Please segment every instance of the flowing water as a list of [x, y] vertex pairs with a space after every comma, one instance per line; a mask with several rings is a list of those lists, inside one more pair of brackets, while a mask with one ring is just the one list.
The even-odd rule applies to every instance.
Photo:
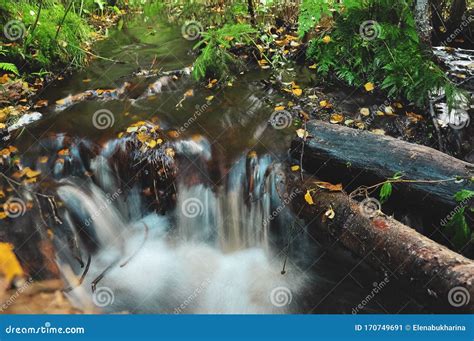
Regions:
[[[60, 83], [55, 83], [42, 94], [51, 102], [92, 89], [120, 88], [128, 81], [133, 96], [108, 100], [61, 101], [58, 107], [50, 106], [43, 119], [25, 129], [17, 144], [29, 164], [49, 175], [48, 184], [61, 200], [59, 214], [62, 222], [60, 230], [55, 232], [55, 246], [62, 275], [71, 288], [67, 294], [73, 304], [87, 311], [99, 308], [106, 312], [163, 313], [351, 313], [364, 300], [364, 312], [413, 312], [415, 305], [401, 298], [396, 287], [389, 285], [372, 299], [365, 299], [384, 279], [335, 245], [322, 246], [290, 211], [288, 203], [293, 197], [282, 197], [278, 187], [284, 177], [278, 166], [287, 160], [287, 152], [294, 129], [276, 129], [268, 123], [275, 104], [283, 99], [262, 83], [269, 75], [264, 71], [254, 71], [239, 76], [232, 85], [221, 89], [208, 89], [196, 84], [186, 75], [161, 81], [150, 90], [149, 85], [159, 80], [158, 76], [148, 76], [138, 71], [152, 67], [165, 71], [183, 69], [192, 63], [193, 57], [189, 53], [193, 43], [182, 38], [179, 28], [160, 22], [151, 22], [145, 28], [140, 18], [126, 23], [121, 30], [112, 31], [110, 38], [98, 44], [97, 50], [100, 55], [122, 61], [120, 65], [97, 59], [84, 71]], [[151, 204], [144, 181], [135, 181], [136, 174], [124, 171], [131, 161], [117, 162], [117, 155], [124, 147], [116, 135], [136, 121], [157, 121], [163, 129], [178, 129], [180, 137], [170, 143], [178, 158], [176, 181], [167, 188], [155, 189], [155, 194], [171, 190], [174, 204], [162, 210]], [[105, 109], [112, 113], [106, 128], [98, 127], [94, 114]], [[67, 162], [58, 162], [58, 152], [68, 148]], [[50, 159], [46, 164], [38, 162], [40, 155]], [[183, 96], [189, 89], [194, 89], [193, 96]], [[82, 284], [77, 280], [85, 273]]]

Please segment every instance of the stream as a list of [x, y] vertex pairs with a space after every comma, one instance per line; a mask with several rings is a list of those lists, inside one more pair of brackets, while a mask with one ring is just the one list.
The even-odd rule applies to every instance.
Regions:
[[[99, 58], [84, 70], [45, 89], [41, 97], [59, 105], [47, 107], [42, 119], [24, 129], [16, 143], [27, 166], [42, 171], [44, 185], [56, 194], [62, 203], [58, 210], [62, 228], [55, 232], [54, 244], [61, 275], [70, 288], [66, 295], [73, 305], [85, 311], [99, 309], [105, 312], [160, 313], [414, 313], [424, 310], [389, 278], [377, 273], [335, 244], [324, 246], [317, 242], [301, 221], [294, 216], [288, 206], [291, 197], [282, 198], [278, 189], [282, 174], [278, 165], [288, 161], [287, 152], [294, 132], [291, 122], [269, 123], [275, 104], [283, 100], [281, 95], [266, 87], [263, 81], [269, 77], [270, 71], [255, 70], [238, 76], [232, 84], [222, 88], [204, 88], [185, 74], [160, 81], [160, 76], [139, 72], [152, 67], [163, 72], [184, 69], [192, 64], [194, 57], [189, 52], [195, 43], [182, 38], [180, 28], [157, 20], [146, 24], [139, 17], [125, 22], [121, 29], [112, 30], [108, 39], [97, 43], [96, 52], [101, 56], [121, 61], [117, 64]], [[166, 142], [176, 156], [176, 180], [165, 188], [163, 184], [145, 180], [154, 170], [153, 166], [134, 168], [130, 159], [118, 159], [117, 155], [127, 150], [119, 135], [137, 122], [180, 135]], [[116, 89], [128, 86], [133, 97], [94, 98], [74, 103], [63, 100], [92, 89]], [[26, 214], [14, 224], [23, 224], [36, 220]], [[305, 72], [296, 70], [297, 78], [304, 84]], [[172, 176], [160, 173], [160, 179]]]

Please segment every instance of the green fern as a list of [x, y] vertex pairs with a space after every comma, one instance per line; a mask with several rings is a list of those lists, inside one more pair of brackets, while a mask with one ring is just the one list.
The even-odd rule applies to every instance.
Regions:
[[221, 28], [204, 32], [202, 34], [203, 39], [195, 45], [194, 49], [202, 48], [201, 53], [194, 63], [193, 72], [194, 79], [200, 80], [209, 75], [220, 77], [230, 71], [229, 67], [236, 64], [237, 60], [229, 50], [238, 42], [248, 43], [252, 41], [252, 36], [257, 32], [250, 25], [244, 24], [236, 24], [232, 25], [226, 25]]
[[[441, 68], [433, 62], [431, 52], [420, 43], [412, 11], [413, 0], [365, 0], [361, 1], [343, 0], [344, 10], [335, 16], [335, 26], [332, 31], [323, 33], [331, 36], [331, 42], [326, 43], [319, 37], [311, 41], [307, 52], [309, 59], [314, 60], [318, 65], [318, 71], [323, 77], [333, 73], [341, 80], [347, 84], [359, 87], [368, 82], [372, 82], [378, 85], [391, 98], [403, 97], [421, 107], [427, 104], [430, 92], [440, 89], [444, 89], [450, 104], [459, 91], [447, 77]], [[327, 0], [308, 0], [303, 2], [312, 3], [314, 18], [319, 18], [322, 8], [327, 5]], [[361, 29], [368, 23], [373, 23], [374, 36], [369, 39], [363, 35]], [[299, 29], [305, 31], [305, 26]]]
[[12, 63], [0, 62], [0, 70], [2, 70], [8, 72], [13, 73], [18, 76], [19, 74], [19, 72], [15, 64]]

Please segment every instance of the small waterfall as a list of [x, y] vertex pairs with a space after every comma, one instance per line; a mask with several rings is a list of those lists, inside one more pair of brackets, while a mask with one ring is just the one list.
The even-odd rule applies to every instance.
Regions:
[[[68, 295], [73, 303], [85, 310], [101, 309], [108, 312], [157, 313], [283, 313], [293, 311], [297, 295], [303, 286], [302, 280], [297, 278], [288, 264], [286, 275], [281, 274], [285, 245], [279, 244], [281, 227], [289, 224], [288, 218], [275, 217], [274, 210], [280, 208], [285, 209], [275, 185], [279, 178], [270, 156], [258, 157], [255, 152], [249, 152], [229, 166], [223, 181], [219, 184], [212, 182], [209, 167], [213, 158], [210, 143], [202, 137], [176, 142], [174, 147], [180, 160], [176, 184], [176, 203], [174, 209], [161, 214], [149, 209], [146, 200], [140, 200], [144, 189], [135, 183], [129, 188], [118, 188], [120, 181], [109, 160], [114, 154], [115, 142], [110, 142], [90, 163], [94, 181], [61, 180], [57, 192], [64, 206], [62, 212], [64, 228], [74, 232], [79, 257], [70, 252], [70, 240], [57, 240], [58, 261], [64, 277], [71, 287]], [[80, 258], [84, 264], [89, 256], [91, 260], [87, 274], [76, 259]], [[82, 275], [83, 284], [78, 280]]]

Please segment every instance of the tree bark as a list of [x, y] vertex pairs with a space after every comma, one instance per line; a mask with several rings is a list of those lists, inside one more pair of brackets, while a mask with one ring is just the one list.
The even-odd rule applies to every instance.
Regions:
[[427, 45], [431, 46], [431, 34], [432, 30], [430, 17], [430, 5], [429, 0], [417, 0], [415, 3], [415, 19], [417, 26], [419, 36], [422, 41]]
[[[426, 205], [434, 204], [448, 210], [458, 205], [453, 197], [455, 193], [463, 189], [474, 190], [474, 186], [467, 180], [460, 181], [449, 180], [457, 177], [470, 178], [474, 177], [474, 165], [455, 158], [428, 147], [410, 143], [390, 137], [377, 135], [367, 132], [319, 121], [310, 121], [307, 125], [308, 136], [304, 149], [303, 165], [305, 170], [318, 176], [328, 181], [339, 182], [352, 186], [373, 185], [390, 178], [397, 172], [403, 172], [403, 179], [412, 180], [429, 180], [429, 182], [418, 182], [396, 183], [394, 187], [402, 195], [404, 200], [410, 199], [415, 203]], [[292, 142], [291, 155], [295, 160], [299, 160], [302, 149], [301, 144], [303, 139], [297, 138]]]
[[256, 25], [255, 12], [254, 7], [253, 0], [248, 0], [248, 10], [250, 17], [251, 23], [254, 27]]
[[[353, 201], [344, 192], [329, 192], [323, 189], [316, 189], [312, 194], [313, 205], [308, 204], [304, 197], [309, 188], [315, 188], [313, 178], [306, 176], [303, 183], [296, 173], [287, 172], [286, 193], [299, 193], [291, 203], [293, 211], [308, 224], [308, 230], [315, 238], [324, 244], [338, 242], [373, 268], [386, 274], [390, 280], [396, 281], [409, 289], [420, 302], [436, 311], [447, 312], [472, 312], [474, 308], [474, 262], [442, 246], [392, 218], [380, 213], [372, 218], [368, 218], [363, 204]], [[336, 214], [332, 219], [326, 213], [331, 210]]]

